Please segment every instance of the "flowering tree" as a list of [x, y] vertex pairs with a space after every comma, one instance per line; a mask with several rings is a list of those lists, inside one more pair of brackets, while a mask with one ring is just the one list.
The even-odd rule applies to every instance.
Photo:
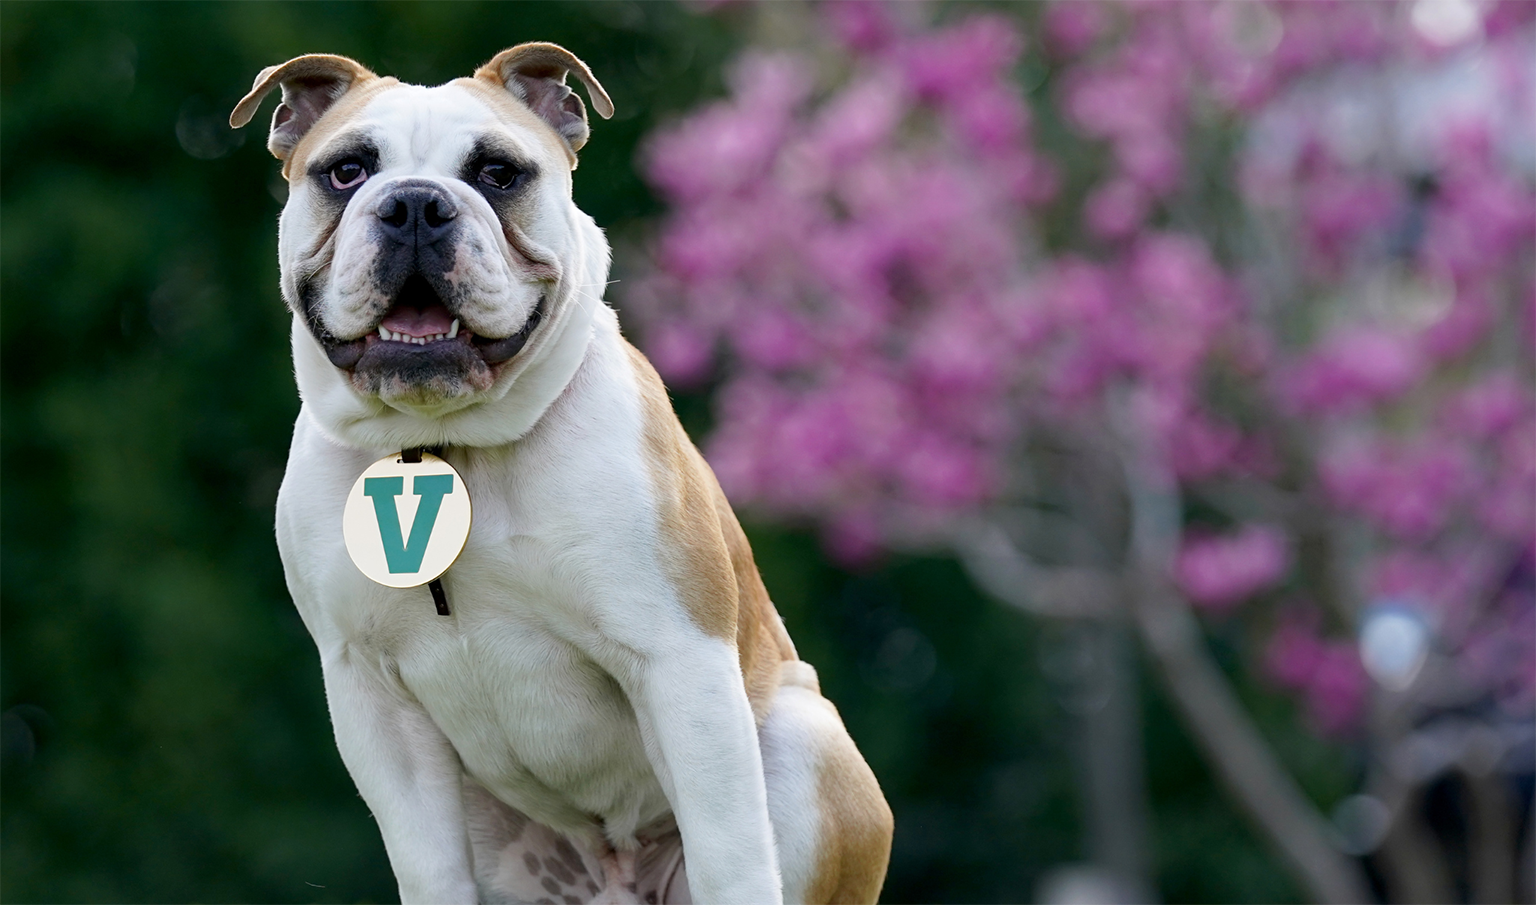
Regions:
[[[1536, 711], [1536, 380], [1536, 189], [1536, 36], [1530, 4], [1423, 0], [1411, 5], [1340, 3], [1058, 3], [1045, 9], [1029, 42], [1013, 19], [971, 14], [934, 27], [916, 6], [832, 2], [810, 15], [796, 53], [750, 53], [732, 71], [729, 96], [652, 137], [648, 175], [671, 207], [646, 268], [623, 295], [653, 362], [675, 385], [717, 379], [716, 424], [705, 451], [732, 499], [766, 516], [818, 523], [834, 556], [857, 563], [891, 547], [953, 550], [982, 588], [1033, 613], [1133, 627], [1219, 777], [1319, 901], [1365, 901], [1368, 888], [1353, 854], [1378, 853], [1391, 898], [1449, 902], [1454, 891], [1417, 818], [1424, 784], [1450, 770], [1466, 777], [1477, 831], [1471, 893], [1490, 901], [1512, 900], [1518, 806], [1498, 766]], [[1316, 732], [1360, 741], [1371, 757], [1366, 786], [1335, 815], [1344, 844], [1280, 766], [1207, 651], [1198, 620], [1243, 620], [1268, 638], [1255, 668], [1302, 699]]]

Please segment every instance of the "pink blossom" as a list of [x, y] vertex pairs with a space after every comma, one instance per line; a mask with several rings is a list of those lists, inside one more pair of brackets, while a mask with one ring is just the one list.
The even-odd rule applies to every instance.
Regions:
[[711, 344], [704, 332], [683, 321], [670, 320], [659, 324], [647, 334], [646, 350], [650, 359], [662, 376], [680, 386], [693, 385], [706, 376], [711, 363]]
[[887, 4], [876, 2], [838, 2], [825, 5], [825, 13], [833, 33], [842, 44], [850, 49], [863, 53], [877, 53], [887, 48], [896, 40], [902, 29], [895, 20], [891, 10]]
[[[854, 81], [830, 98], [824, 107], [816, 114], [807, 140], [811, 148], [833, 169], [865, 163], [890, 137], [906, 113], [909, 102], [899, 82], [882, 74]], [[874, 5], [863, 3], [839, 3], [836, 7], [861, 7]]]
[[912, 88], [922, 97], [940, 101], [953, 101], [976, 89], [979, 79], [984, 85], [1014, 63], [1022, 50], [1022, 42], [1016, 26], [999, 16], [979, 15], [964, 20], [953, 26], [911, 40], [899, 52], [902, 68]]
[[1073, 0], [1058, 0], [1046, 8], [1043, 18], [1044, 33], [1050, 48], [1064, 56], [1077, 56], [1086, 50], [1106, 28], [1108, 17], [1108, 4], [1080, 2]]
[[765, 172], [775, 157], [792, 114], [812, 87], [803, 62], [790, 57], [758, 55], [744, 58], [732, 72], [731, 80], [740, 95], [736, 104], [719, 103], [672, 129], [654, 136], [646, 153], [648, 175], [653, 181], [678, 197], [696, 197], [743, 187]]
[[1150, 197], [1134, 180], [1119, 178], [1099, 185], [1088, 198], [1085, 208], [1085, 219], [1090, 229], [1098, 236], [1108, 239], [1124, 239], [1141, 228], [1150, 210]]
[[1369, 692], [1369, 678], [1360, 662], [1355, 645], [1346, 640], [1326, 640], [1317, 634], [1315, 613], [1311, 611], [1288, 614], [1271, 634], [1264, 653], [1264, 670], [1281, 688], [1302, 693], [1310, 719], [1324, 735], [1340, 735], [1356, 727], [1361, 719]]
[[[770, 517], [817, 526], [840, 562], [863, 563], [890, 547], [952, 538], [955, 519], [1036, 501], [1037, 440], [1120, 449], [1116, 424], [1127, 399], [1151, 466], [1170, 471], [1178, 487], [1256, 507], [1250, 523], [1223, 536], [1188, 535], [1172, 575], [1199, 608], [1220, 615], [1285, 581], [1314, 582], [1311, 570], [1291, 572], [1288, 539], [1277, 527], [1301, 500], [1310, 521], [1361, 535], [1366, 552], [1339, 550], [1344, 582], [1422, 605], [1452, 656], [1467, 658], [1469, 682], [1503, 686], [1487, 633], [1502, 568], [1536, 548], [1536, 413], [1528, 360], [1536, 342], [1536, 187], [1510, 154], [1529, 144], [1513, 121], [1530, 107], [1530, 13], [1504, 5], [1487, 10], [1485, 42], [1462, 51], [1487, 70], [1488, 100], [1396, 133], [1351, 112], [1361, 86], [1434, 85], [1457, 61], [1422, 51], [1409, 18], [1387, 4], [1336, 2], [1228, 4], [1059, 2], [1040, 17], [1053, 88], [1026, 96], [1013, 75], [1020, 55], [1038, 51], [1004, 15], [965, 16], [935, 27], [921, 5], [826, 3], [803, 56], [749, 52], [730, 72], [728, 96], [656, 132], [645, 149], [646, 174], [669, 209], [640, 278], [624, 280], [626, 316], [669, 381], [718, 379], [714, 430], [702, 443], [732, 501]], [[1265, 659], [1278, 682], [1302, 698], [1316, 728], [1340, 733], [1358, 721], [1368, 691], [1353, 643], [1300, 623], [1277, 630]], [[1453, 303], [1426, 323], [1417, 308], [1380, 297], [1406, 275], [1430, 274], [1454, 287]], [[1100, 515], [1068, 508], [1066, 516], [1090, 527]]]
[[1425, 259], [1455, 275], [1460, 280], [1474, 285], [1490, 271], [1528, 253], [1536, 228], [1536, 193], [1529, 180], [1517, 178], [1496, 162], [1500, 152], [1494, 145], [1487, 121], [1467, 120], [1452, 125], [1443, 135], [1438, 153], [1442, 162], [1437, 190], [1428, 207], [1424, 252]]
[[1477, 522], [1491, 534], [1529, 547], [1536, 539], [1536, 481], [1520, 477], [1502, 477], [1490, 483], [1474, 505]]
[[1340, 169], [1334, 170], [1308, 181], [1300, 198], [1308, 242], [1323, 273], [1333, 272], [1354, 253], [1365, 238], [1382, 234], [1401, 209], [1401, 188], [1391, 180], [1376, 174], [1359, 174]]
[[1235, 534], [1226, 537], [1198, 536], [1187, 538], [1177, 557], [1175, 576], [1181, 588], [1198, 605], [1216, 611], [1225, 611], [1247, 598], [1271, 586], [1283, 577], [1289, 566], [1290, 554], [1284, 534], [1270, 526], [1248, 525]]
[[1190, 411], [1170, 430], [1167, 442], [1171, 466], [1181, 479], [1193, 481], [1213, 476], [1237, 464], [1245, 451], [1242, 434], [1233, 426], [1215, 421], [1200, 413]]
[[1420, 335], [1420, 347], [1429, 358], [1439, 361], [1453, 361], [1467, 354], [1486, 336], [1495, 323], [1497, 311], [1479, 295], [1461, 293], [1448, 312]]
[[1463, 547], [1442, 552], [1405, 548], [1390, 550], [1368, 561], [1365, 570], [1366, 586], [1372, 599], [1406, 600], [1440, 620], [1439, 631], [1441, 635], [1453, 638], [1476, 617], [1478, 608], [1474, 603], [1490, 589], [1505, 562], [1503, 557], [1485, 549]]
[[1536, 412], [1527, 411], [1526, 417], [1498, 437], [1494, 446], [1496, 466], [1500, 473], [1525, 480], [1536, 480]]
[[1030, 111], [1016, 91], [1007, 90], [1001, 86], [987, 86], [974, 89], [960, 96], [946, 108], [947, 119], [953, 123], [961, 139], [990, 154], [1002, 155], [1017, 147], [1024, 141], [1030, 126]]
[[1424, 372], [1424, 363], [1408, 337], [1378, 329], [1359, 327], [1339, 330], [1320, 343], [1318, 348], [1290, 371], [1283, 380], [1281, 392], [1291, 406], [1301, 413], [1326, 414], [1357, 409], [1363, 405], [1389, 400], [1402, 394], [1420, 380]]
[[1478, 439], [1487, 439], [1504, 433], [1523, 419], [1536, 414], [1536, 395], [1528, 385], [1524, 385], [1514, 371], [1505, 369], [1491, 373], [1478, 382], [1453, 396], [1444, 410], [1443, 419], [1447, 429]]
[[850, 568], [866, 567], [876, 561], [883, 552], [886, 539], [881, 530], [878, 517], [872, 512], [856, 509], [844, 512], [831, 522], [824, 533], [825, 546], [832, 559]]
[[1323, 486], [1340, 509], [1363, 514], [1392, 535], [1407, 539], [1426, 539], [1440, 531], [1477, 486], [1477, 473], [1466, 450], [1455, 441], [1422, 439], [1410, 446], [1356, 440], [1344, 442], [1325, 452], [1321, 468]]
[[1354, 728], [1362, 717], [1369, 690], [1369, 678], [1352, 643], [1344, 642], [1331, 645], [1324, 650], [1306, 683], [1304, 692], [1309, 714], [1323, 734], [1340, 735]]
[[1314, 625], [1315, 619], [1309, 620], [1293, 616], [1283, 621], [1272, 634], [1267, 644], [1264, 660], [1266, 671], [1271, 678], [1283, 687], [1292, 690], [1303, 689], [1325, 655], [1326, 648], [1316, 634]]
[[1490, 38], [1498, 38], [1531, 24], [1536, 18], [1536, 6], [1522, 0], [1497, 0], [1485, 14], [1483, 24], [1485, 34]]

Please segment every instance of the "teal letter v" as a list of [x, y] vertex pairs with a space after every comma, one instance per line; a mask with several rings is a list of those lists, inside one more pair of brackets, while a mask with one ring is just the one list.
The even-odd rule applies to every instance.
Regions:
[[449, 474], [416, 475], [413, 481], [413, 493], [421, 498], [412, 525], [408, 544], [402, 544], [402, 533], [395, 500], [403, 491], [403, 477], [368, 477], [364, 482], [364, 495], [372, 498], [389, 571], [393, 574], [418, 572], [444, 496], [453, 491], [453, 476]]

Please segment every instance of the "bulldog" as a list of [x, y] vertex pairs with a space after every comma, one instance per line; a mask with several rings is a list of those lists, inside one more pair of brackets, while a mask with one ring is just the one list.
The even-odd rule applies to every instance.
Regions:
[[[655, 370], [625, 338], [604, 296], [610, 253], [601, 229], [572, 203], [572, 174], [589, 131], [585, 104], [564, 82], [573, 73], [602, 117], [612, 116], [611, 99], [581, 60], [555, 44], [529, 42], [503, 51], [473, 74], [434, 88], [403, 84], [339, 55], [305, 55], [262, 71], [230, 117], [232, 128], [247, 125], [267, 93], [282, 90], [267, 142], [290, 187], [278, 230], [282, 296], [292, 313], [291, 341], [301, 405], [277, 505], [276, 534], [290, 592], [318, 648], [338, 750], [377, 822], [404, 902], [875, 902], [883, 883], [894, 824], [875, 778], [794, 647], [761, 581], [746, 538], [711, 471], [682, 429]], [[462, 552], [441, 579], [446, 615], [435, 609], [424, 587], [392, 588], [367, 579], [343, 547], [342, 516], [349, 488], [381, 456], [431, 448], [458, 472], [475, 508]]]

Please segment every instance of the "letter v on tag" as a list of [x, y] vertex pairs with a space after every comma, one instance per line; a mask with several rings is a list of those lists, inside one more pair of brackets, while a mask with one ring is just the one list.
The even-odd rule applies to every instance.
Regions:
[[399, 588], [429, 585], [438, 613], [448, 615], [447, 601], [440, 578], [462, 551], [472, 522], [472, 508], [462, 477], [440, 456], [420, 450], [408, 450], [382, 458], [370, 465], [356, 481], [346, 501], [343, 517], [343, 533], [349, 556], [364, 575], [379, 584]]
[[392, 574], [418, 573], [445, 495], [453, 492], [454, 474], [424, 474], [413, 477], [413, 493], [420, 498], [411, 527], [409, 541], [402, 542], [402, 532], [396, 502], [405, 481], [399, 476], [365, 478], [363, 494], [372, 499], [388, 568]]

